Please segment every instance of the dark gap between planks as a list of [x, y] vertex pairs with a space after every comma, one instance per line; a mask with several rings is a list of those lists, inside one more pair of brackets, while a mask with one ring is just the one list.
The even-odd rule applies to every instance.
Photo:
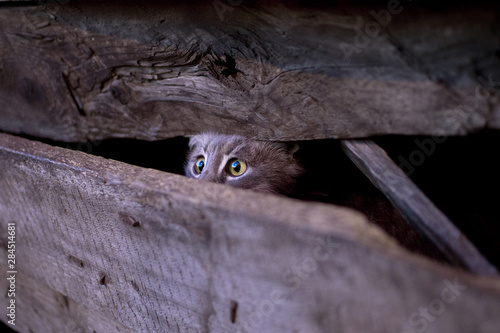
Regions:
[[[301, 183], [301, 194], [298, 199], [335, 204], [356, 209], [366, 215], [371, 222], [382, 228], [410, 251], [417, 253], [442, 262], [447, 262], [436, 248], [408, 225], [401, 215], [392, 205], [386, 197], [378, 190], [350, 160], [341, 149], [339, 140], [313, 140], [300, 143], [300, 149], [296, 156], [305, 164], [307, 172]], [[91, 141], [83, 143], [66, 143], [42, 140], [46, 143], [124, 162], [130, 164], [182, 175], [186, 156], [188, 149], [188, 139], [183, 137], [178, 137], [160, 141], [144, 141], [132, 139], [108, 139], [100, 141]]]
[[500, 254], [498, 250], [500, 246], [500, 212], [498, 208], [500, 183], [500, 161], [498, 160], [500, 139], [500, 131], [487, 130], [464, 137], [450, 137], [444, 138], [422, 137], [387, 136], [374, 139], [389, 155], [393, 160], [427, 196], [471, 241], [482, 254], [496, 267], [500, 267]]
[[[444, 214], [462, 231], [493, 265], [500, 268], [500, 255], [497, 250], [500, 246], [500, 212], [496, 207], [500, 197], [498, 190], [500, 186], [500, 163], [496, 157], [500, 140], [500, 131], [489, 130], [464, 137], [448, 137], [442, 142], [438, 142], [431, 137], [405, 136], [385, 136], [374, 139]], [[303, 193], [308, 193], [303, 199], [343, 205], [359, 210], [366, 215], [371, 222], [377, 224], [411, 251], [441, 261], [445, 261], [433, 246], [416, 234], [406, 223], [385, 197], [353, 164], [341, 150], [338, 140], [314, 140], [301, 142], [298, 156], [304, 163], [308, 172], [303, 181]], [[171, 139], [150, 142], [132, 139], [111, 139], [81, 143], [63, 143], [44, 140], [46, 143], [116, 160], [143, 167], [156, 169], [182, 175], [187, 149], [188, 138], [177, 137]]]

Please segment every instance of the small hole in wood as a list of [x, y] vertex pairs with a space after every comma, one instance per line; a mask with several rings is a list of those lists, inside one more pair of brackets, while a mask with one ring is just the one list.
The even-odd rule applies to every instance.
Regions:
[[136, 282], [135, 281], [131, 281], [131, 283], [135, 291], [136, 290], [138, 292], [139, 292], [139, 288]]
[[221, 70], [221, 74], [222, 74], [227, 77], [231, 76], [229, 75], [234, 75], [240, 72], [236, 67], [236, 62], [234, 58], [228, 55], [225, 55], [226, 59], [227, 60], [223, 61], [219, 60], [215, 61], [215, 64], [222, 67], [225, 67], [225, 69]]
[[238, 306], [238, 302], [231, 300], [230, 305], [230, 319], [231, 323], [236, 323], [237, 317]]
[[78, 266], [82, 268], [86, 267], [85, 266], [84, 262], [80, 259], [76, 257], [72, 256], [74, 255], [69, 255], [68, 260]]
[[108, 284], [109, 280], [108, 276], [104, 273], [101, 273], [100, 275], [99, 284], [102, 285], [106, 286]]
[[130, 225], [135, 228], [141, 228], [142, 226], [142, 224], [130, 216], [125, 214], [126, 213], [119, 212], [119, 216], [120, 218], [125, 224]]
[[69, 308], [69, 298], [67, 296], [63, 295], [62, 299], [65, 307], [68, 308]]

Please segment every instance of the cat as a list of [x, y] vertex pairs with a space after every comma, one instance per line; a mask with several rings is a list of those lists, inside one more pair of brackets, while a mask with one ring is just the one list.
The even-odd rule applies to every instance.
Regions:
[[297, 189], [298, 180], [304, 174], [304, 168], [294, 155], [298, 149], [297, 145], [285, 143], [256, 140], [237, 135], [225, 135], [213, 133], [201, 133], [190, 138], [189, 145], [190, 150], [185, 167], [185, 176], [215, 183], [225, 184], [236, 187], [263, 192], [293, 196]]
[[300, 153], [296, 144], [261, 141], [235, 135], [224, 135], [212, 133], [204, 133], [190, 137], [189, 144], [190, 151], [184, 169], [186, 176], [212, 182], [226, 184], [237, 187], [264, 192], [279, 194], [298, 199], [348, 207], [361, 212], [372, 222], [385, 230], [411, 251], [425, 255], [445, 263], [444, 257], [427, 241], [420, 236], [403, 218], [390, 202], [359, 171], [342, 151], [339, 143], [334, 140], [317, 142], [302, 142]]

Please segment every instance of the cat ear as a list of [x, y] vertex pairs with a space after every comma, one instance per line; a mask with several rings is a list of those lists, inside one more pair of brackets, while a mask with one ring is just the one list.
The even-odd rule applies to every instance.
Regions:
[[278, 149], [284, 151], [290, 155], [293, 156], [296, 154], [299, 149], [300, 148], [298, 144], [294, 142], [272, 142], [272, 145]]
[[199, 140], [198, 135], [187, 135], [183, 137], [185, 137], [189, 139], [189, 141], [188, 145], [190, 150], [192, 150], [199, 142]]
[[185, 136], [190, 139], [189, 144], [189, 148], [192, 149], [196, 147], [196, 146], [200, 146], [203, 147], [217, 138], [221, 136], [217, 134], [212, 132], [203, 132], [195, 135], [189, 135]]
[[287, 144], [290, 146], [288, 150], [289, 154], [293, 156], [294, 155], [297, 153], [300, 147], [298, 143], [294, 143], [292, 142]]

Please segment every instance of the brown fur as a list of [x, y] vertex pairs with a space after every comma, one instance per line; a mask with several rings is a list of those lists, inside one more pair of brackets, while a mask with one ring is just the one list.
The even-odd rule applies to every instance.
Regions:
[[[185, 168], [186, 176], [203, 180], [262, 192], [277, 193], [287, 195], [293, 195], [296, 190], [297, 181], [304, 171], [302, 166], [293, 156], [295, 149], [291, 149], [287, 144], [254, 140], [235, 135], [223, 135], [211, 133], [202, 133], [191, 138], [189, 145], [191, 150]], [[227, 171], [226, 164], [231, 158], [237, 158], [246, 162], [247, 168], [245, 173], [236, 177], [230, 175]], [[198, 175], [194, 170], [194, 164], [199, 156], [204, 156], [206, 160], [202, 173]]]

